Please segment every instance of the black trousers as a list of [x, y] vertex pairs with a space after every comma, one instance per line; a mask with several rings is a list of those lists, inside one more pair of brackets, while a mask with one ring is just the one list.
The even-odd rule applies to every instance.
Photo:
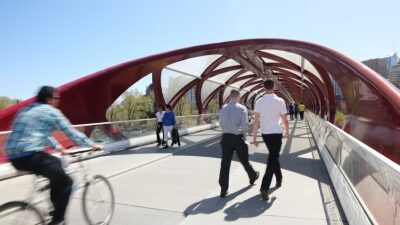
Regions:
[[295, 111], [294, 113], [295, 115], [296, 120], [298, 117], [298, 111]]
[[249, 161], [248, 151], [248, 147], [244, 140], [242, 135], [238, 135], [226, 133], [224, 133], [221, 140], [222, 154], [221, 165], [219, 179], [219, 183], [222, 191], [227, 191], [229, 186], [229, 175], [230, 167], [234, 151], [235, 151], [240, 161], [247, 173], [249, 178], [253, 178], [256, 176], [256, 172], [250, 164]]
[[293, 120], [293, 116], [294, 112], [289, 112], [290, 116], [290, 119]]
[[162, 122], [158, 122], [157, 124], [156, 133], [157, 139], [157, 143], [160, 145], [164, 143], [163, 137], [161, 140], [160, 135], [160, 133], [162, 129], [163, 125], [162, 127]]
[[300, 112], [300, 119], [303, 120], [304, 118], [304, 111], [300, 111], [299, 114]]
[[38, 152], [31, 155], [11, 160], [12, 165], [18, 170], [27, 171], [33, 172], [35, 174], [40, 175], [49, 179], [50, 183], [50, 198], [52, 202], [54, 208], [53, 221], [62, 221], [68, 204], [71, 193], [71, 189], [73, 182], [71, 178], [66, 174], [63, 168], [60, 160], [56, 157], [44, 152]]
[[273, 175], [275, 174], [276, 182], [278, 183], [282, 181], [282, 174], [280, 165], [279, 160], [279, 153], [281, 148], [282, 142], [282, 134], [262, 134], [262, 137], [268, 149], [269, 153], [267, 166], [266, 171], [263, 178], [261, 186], [261, 189], [268, 191], [270, 187]]

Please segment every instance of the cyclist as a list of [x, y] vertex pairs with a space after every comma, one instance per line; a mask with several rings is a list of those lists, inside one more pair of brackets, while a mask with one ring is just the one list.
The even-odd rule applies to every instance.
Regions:
[[71, 194], [72, 180], [65, 172], [59, 159], [51, 154], [44, 152], [45, 148], [50, 147], [57, 149], [63, 154], [66, 154], [66, 150], [52, 137], [52, 132], [56, 130], [60, 130], [70, 138], [76, 145], [83, 146], [91, 146], [93, 150], [99, 150], [102, 145], [95, 144], [83, 134], [71, 127], [70, 123], [61, 112], [57, 108], [60, 102], [60, 95], [53, 87], [47, 86], [43, 86], [39, 91], [36, 97], [36, 101], [21, 110], [13, 122], [12, 131], [7, 141], [6, 150], [8, 157], [12, 164], [17, 170], [28, 171], [48, 178], [50, 182], [50, 198], [54, 207], [54, 211], [50, 213], [53, 217], [49, 225], [64, 224], [64, 216], [69, 200]]

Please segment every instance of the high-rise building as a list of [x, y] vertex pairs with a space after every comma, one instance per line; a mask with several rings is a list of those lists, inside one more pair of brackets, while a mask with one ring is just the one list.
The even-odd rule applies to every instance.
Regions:
[[397, 64], [390, 69], [389, 76], [388, 78], [390, 82], [394, 84], [396, 87], [400, 88], [400, 59]]
[[153, 85], [151, 82], [146, 88], [145, 95], [148, 96], [152, 94], [154, 90], [153, 89]]
[[386, 56], [382, 58], [369, 59], [361, 62], [376, 72], [381, 75], [385, 78], [388, 79], [390, 69], [397, 63], [399, 58], [398, 57], [395, 51], [394, 53], [389, 54]]
[[337, 82], [329, 75], [332, 82], [333, 87], [336, 100], [339, 100], [343, 99], [343, 94], [341, 89]]

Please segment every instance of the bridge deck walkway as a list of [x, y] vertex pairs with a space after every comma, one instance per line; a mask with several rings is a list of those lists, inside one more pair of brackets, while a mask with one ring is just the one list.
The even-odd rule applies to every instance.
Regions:
[[[247, 175], [235, 157], [231, 167], [229, 195], [221, 200], [219, 196], [218, 176], [220, 163], [219, 129], [200, 132], [183, 137], [182, 146], [166, 150], [157, 148], [153, 145], [144, 146], [84, 161], [90, 169], [91, 174], [103, 174], [109, 178], [114, 189], [116, 200], [115, 214], [111, 224], [126, 225], [136, 224], [145, 225], [149, 224], [166, 225], [178, 224], [183, 225], [216, 224], [259, 224], [263, 223], [276, 224], [346, 224], [346, 220], [336, 197], [328, 175], [305, 122], [297, 120], [290, 121], [291, 131], [291, 138], [284, 140], [280, 159], [284, 178], [283, 186], [278, 189], [272, 189], [271, 200], [267, 202], [262, 201], [259, 194], [261, 179], [253, 186], [249, 187]], [[23, 198], [31, 187], [32, 176], [25, 176], [0, 182], [0, 203]], [[81, 191], [77, 191], [73, 195], [67, 214], [67, 224], [85, 224], [81, 212]], [[267, 151], [265, 145], [260, 145], [257, 149], [253, 144], [250, 148], [250, 159], [254, 168], [264, 174], [267, 158]]]

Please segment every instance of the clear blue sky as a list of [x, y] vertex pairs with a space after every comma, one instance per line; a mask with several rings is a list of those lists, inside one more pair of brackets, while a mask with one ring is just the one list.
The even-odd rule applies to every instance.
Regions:
[[286, 38], [304, 40], [318, 43], [338, 50], [358, 60], [381, 56], [400, 48], [400, 31], [399, 27], [400, 7], [400, 0], [361, 1], [357, 0], [306, 0], [302, 1], [292, 0], [285, 1], [259, 0], [170, 0], [166, 1], [102, 0], [39, 0], [35, 1], [17, 0], [0, 0], [0, 95], [23, 99], [33, 96], [39, 86], [46, 84], [57, 86], [97, 71], [122, 62], [170, 50], [201, 44], [249, 38]]

